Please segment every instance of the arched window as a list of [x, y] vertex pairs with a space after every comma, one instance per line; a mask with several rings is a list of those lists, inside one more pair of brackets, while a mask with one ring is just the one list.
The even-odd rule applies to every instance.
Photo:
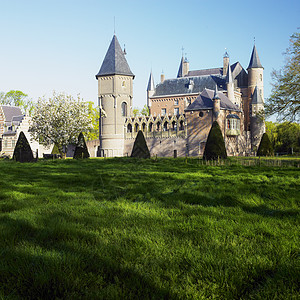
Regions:
[[153, 123], [151, 121], [149, 124], [148, 130], [149, 128], [149, 132], [152, 132], [153, 127]]
[[156, 126], [156, 130], [159, 131], [160, 131], [160, 122], [157, 122]]
[[144, 123], [142, 123], [142, 131], [145, 132], [146, 128], [146, 124]]
[[179, 130], [181, 131], [184, 130], [184, 123], [182, 119], [180, 122]]
[[135, 132], [138, 132], [139, 128], [139, 124], [137, 122], [135, 125]]
[[126, 117], [127, 115], [127, 103], [126, 102], [122, 102], [121, 107], [122, 116]]
[[177, 129], [177, 124], [174, 120], [172, 123], [172, 130], [176, 131]]
[[127, 132], [130, 133], [132, 133], [132, 125], [130, 124], [128, 124], [127, 128]]
[[164, 122], [163, 131], [167, 131], [168, 129], [168, 122], [166, 121]]

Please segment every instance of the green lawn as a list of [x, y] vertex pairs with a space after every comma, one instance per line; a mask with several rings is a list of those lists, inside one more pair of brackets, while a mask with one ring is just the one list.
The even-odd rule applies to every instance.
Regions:
[[299, 225], [300, 189], [300, 169], [296, 167], [241, 166], [237, 164], [216, 166], [200, 165], [198, 159], [175, 159], [141, 160], [121, 158], [117, 159], [92, 159], [85, 161], [44, 161], [22, 164], [11, 161], [0, 161], [0, 299], [299, 299], [300, 257]]

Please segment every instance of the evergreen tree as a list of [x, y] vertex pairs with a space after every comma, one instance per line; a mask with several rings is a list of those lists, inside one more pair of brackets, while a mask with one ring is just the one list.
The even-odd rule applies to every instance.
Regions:
[[25, 135], [23, 132], [24, 131], [21, 131], [16, 145], [14, 151], [13, 155], [13, 159], [19, 162], [33, 162], [34, 160], [33, 154], [31, 148]]
[[213, 123], [207, 139], [203, 156], [203, 159], [208, 160], [216, 160], [220, 158], [225, 159], [227, 158], [227, 156], [224, 139], [219, 125], [217, 121], [214, 121]]
[[264, 133], [261, 139], [260, 145], [259, 145], [257, 153], [257, 156], [273, 156], [273, 154], [274, 154], [272, 145], [268, 136], [267, 133]]
[[60, 154], [57, 144], [55, 143], [52, 150], [51, 154], [56, 155], [60, 155]]
[[140, 130], [139, 130], [134, 143], [131, 155], [131, 157], [142, 158], [150, 158], [150, 153], [148, 148], [146, 142], [143, 132]]
[[90, 157], [85, 141], [82, 131], [79, 135], [78, 139], [78, 143], [77, 143], [73, 157], [73, 159], [83, 159], [88, 158]]

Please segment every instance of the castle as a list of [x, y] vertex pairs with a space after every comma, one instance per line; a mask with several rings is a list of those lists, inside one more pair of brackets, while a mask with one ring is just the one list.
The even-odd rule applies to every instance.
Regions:
[[264, 108], [263, 83], [263, 70], [255, 44], [253, 49], [247, 71], [238, 63], [230, 64], [228, 52], [223, 55], [223, 67], [201, 70], [189, 70], [189, 63], [187, 59], [182, 57], [176, 79], [166, 79], [162, 73], [161, 82], [155, 86], [151, 71], [147, 88], [147, 105], [150, 112], [149, 116], [132, 116], [133, 98], [133, 81], [135, 76], [129, 66], [115, 34], [114, 35], [96, 78], [98, 82], [98, 95], [100, 112], [98, 156], [112, 157], [130, 155], [135, 138], [139, 130], [143, 131], [151, 155], [166, 156], [197, 156], [203, 154], [207, 137], [213, 122], [217, 120], [222, 131], [228, 155], [250, 155], [255, 153], [265, 128], [261, 115]]

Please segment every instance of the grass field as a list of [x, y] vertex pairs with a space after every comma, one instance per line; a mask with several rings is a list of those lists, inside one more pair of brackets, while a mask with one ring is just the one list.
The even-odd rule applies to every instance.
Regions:
[[215, 166], [200, 165], [197, 159], [178, 159], [138, 160], [127, 158], [113, 159], [92, 159], [85, 161], [40, 161], [36, 163], [21, 164], [10, 161], [0, 161], [0, 299], [299, 299], [300, 257], [299, 225], [300, 189], [300, 168], [294, 167], [242, 166], [238, 164]]

